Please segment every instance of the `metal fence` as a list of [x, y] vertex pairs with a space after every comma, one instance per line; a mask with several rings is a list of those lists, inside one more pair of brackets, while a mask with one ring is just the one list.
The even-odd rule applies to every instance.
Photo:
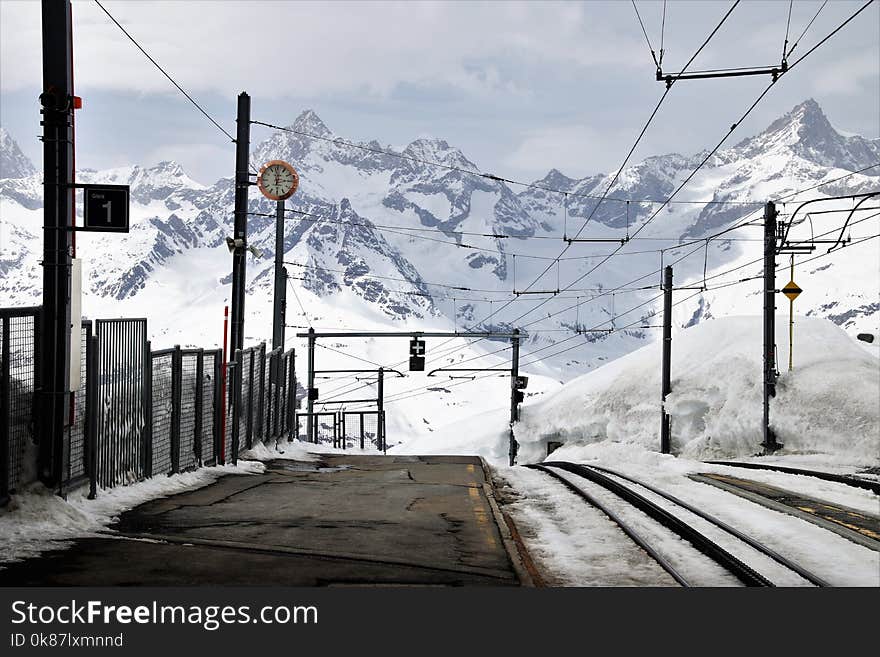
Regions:
[[83, 320], [81, 325], [80, 338], [80, 377], [79, 388], [72, 395], [69, 423], [65, 430], [65, 439], [63, 453], [63, 468], [62, 492], [74, 487], [87, 480], [89, 469], [89, 455], [87, 439], [87, 424], [89, 420], [87, 410], [87, 387], [88, 353], [93, 325], [90, 320]]
[[357, 446], [364, 450], [369, 444], [380, 450], [385, 451], [384, 431], [384, 412], [380, 413], [377, 409], [372, 411], [340, 411], [341, 441], [343, 448], [347, 447], [350, 439], [353, 446]]
[[[278, 349], [267, 353], [265, 343], [236, 353], [236, 359], [224, 366], [222, 350], [174, 348], [151, 351], [145, 319], [83, 320], [79, 338], [82, 349], [79, 389], [71, 394], [70, 412], [63, 439], [59, 494], [88, 481], [93, 496], [98, 490], [205, 466], [237, 461], [239, 454], [260, 441], [294, 439], [296, 386], [294, 352]], [[40, 307], [0, 310], [0, 504], [5, 504], [11, 493], [37, 478], [37, 452], [35, 426]]]
[[384, 452], [386, 448], [385, 433], [385, 414], [376, 410], [348, 411], [341, 410], [337, 411], [324, 411], [312, 413], [313, 423], [313, 433], [311, 437], [307, 435], [308, 413], [295, 413], [296, 435], [302, 441], [317, 443], [324, 442], [329, 443], [338, 448], [358, 447], [362, 449], [373, 447]]
[[38, 350], [40, 306], [25, 308], [0, 309], [0, 503], [7, 501], [9, 493], [36, 479], [36, 449], [34, 429], [36, 376], [38, 371]]

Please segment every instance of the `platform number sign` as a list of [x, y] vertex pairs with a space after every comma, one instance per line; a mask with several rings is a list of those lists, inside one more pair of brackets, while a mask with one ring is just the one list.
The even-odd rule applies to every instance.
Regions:
[[83, 226], [77, 230], [101, 232], [129, 232], [129, 197], [130, 191], [128, 185], [82, 185], [83, 193]]
[[425, 367], [425, 344], [424, 340], [412, 339], [410, 343], [410, 348], [409, 371], [424, 371]]

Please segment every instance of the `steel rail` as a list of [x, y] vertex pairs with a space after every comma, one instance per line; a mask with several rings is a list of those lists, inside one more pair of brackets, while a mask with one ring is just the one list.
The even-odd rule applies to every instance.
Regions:
[[592, 465], [590, 467], [600, 471], [628, 481], [644, 488], [700, 517], [739, 539], [817, 586], [824, 587], [831, 586], [828, 582], [815, 575], [766, 546], [719, 519], [664, 491], [627, 475], [600, 466]]
[[605, 488], [644, 513], [692, 545], [696, 549], [726, 569], [745, 585], [771, 587], [775, 586], [772, 582], [716, 543], [676, 516], [647, 498], [599, 471], [585, 465], [566, 462], [545, 462], [543, 465], [560, 469], [582, 477]]
[[633, 529], [618, 515], [607, 506], [554, 471], [540, 464], [531, 464], [524, 467], [538, 470], [556, 479], [572, 492], [582, 498], [589, 504], [600, 510], [653, 559], [682, 586], [689, 587], [690, 585], [684, 577], [661, 555], [653, 548]]
[[869, 490], [880, 496], [880, 483], [851, 475], [846, 475], [795, 468], [772, 464], [740, 462], [733, 462], [713, 460], [704, 462], [708, 464], [748, 469], [776, 471], [791, 474], [807, 476]]

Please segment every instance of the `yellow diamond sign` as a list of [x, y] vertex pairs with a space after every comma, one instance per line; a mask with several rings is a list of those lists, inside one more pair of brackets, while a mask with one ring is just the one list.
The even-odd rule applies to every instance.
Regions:
[[792, 302], [799, 296], [802, 290], [792, 279], [783, 289], [782, 287], [782, 291]]

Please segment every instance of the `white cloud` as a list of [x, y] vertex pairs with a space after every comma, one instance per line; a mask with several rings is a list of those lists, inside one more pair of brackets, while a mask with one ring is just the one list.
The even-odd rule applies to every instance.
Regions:
[[148, 166], [164, 160], [171, 160], [179, 163], [190, 177], [203, 184], [210, 185], [222, 177], [230, 177], [230, 163], [234, 162], [234, 145], [230, 144], [224, 148], [214, 144], [198, 143], [189, 144], [166, 144], [158, 146], [147, 153], [142, 162]]
[[[268, 96], [367, 93], [385, 97], [399, 83], [451, 85], [471, 92], [509, 85], [495, 68], [480, 64], [494, 58], [510, 63], [537, 62], [576, 67], [633, 66], [638, 34], [631, 29], [605, 24], [599, 4], [537, 3], [428, 3], [136, 2], [105, 2], [108, 9], [144, 48], [187, 89], [218, 91], [229, 96], [245, 88], [254, 95]], [[145, 92], [170, 90], [168, 83], [93, 2], [76, 2], [73, 9], [77, 87]], [[41, 78], [39, 3], [2, 2], [2, 89], [31, 87]]]
[[855, 53], [838, 59], [833, 62], [821, 65], [814, 70], [812, 78], [812, 86], [816, 93], [821, 93], [827, 95], [845, 95], [850, 96], [863, 94], [871, 82], [876, 89], [880, 69], [876, 51]]
[[546, 174], [552, 167], [573, 178], [579, 178], [605, 171], [608, 167], [608, 153], [625, 152], [626, 140], [633, 138], [628, 133], [594, 129], [584, 125], [563, 125], [538, 129], [526, 134], [512, 153], [505, 157], [504, 164], [535, 177], [540, 177]]

